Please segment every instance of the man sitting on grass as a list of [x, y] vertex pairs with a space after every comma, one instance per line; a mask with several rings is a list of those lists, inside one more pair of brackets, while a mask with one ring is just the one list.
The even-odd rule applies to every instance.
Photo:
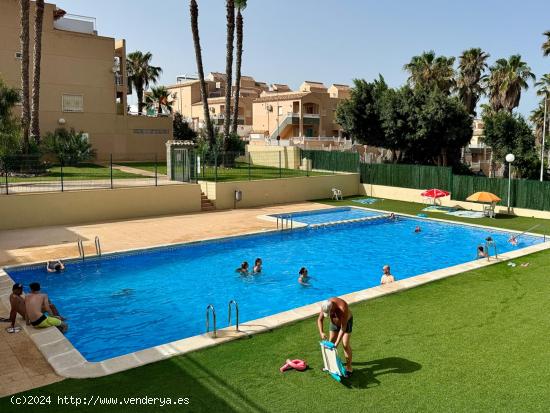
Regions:
[[343, 300], [337, 297], [333, 297], [323, 302], [321, 308], [317, 322], [321, 339], [326, 340], [327, 338], [324, 332], [323, 322], [325, 318], [329, 318], [329, 340], [337, 346], [342, 342], [344, 350], [344, 354], [346, 359], [346, 369], [347, 375], [352, 374], [352, 350], [350, 341], [353, 325], [353, 316], [347, 303]]
[[55, 326], [63, 333], [67, 332], [68, 327], [53, 305], [50, 303], [47, 295], [40, 292], [40, 284], [34, 281], [30, 286], [31, 293], [25, 297], [25, 303], [27, 316], [30, 324], [36, 328], [45, 328]]

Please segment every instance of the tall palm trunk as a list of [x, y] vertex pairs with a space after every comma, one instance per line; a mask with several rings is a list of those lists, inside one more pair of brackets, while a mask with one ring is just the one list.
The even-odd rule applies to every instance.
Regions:
[[36, 10], [34, 26], [35, 30], [33, 64], [33, 79], [32, 102], [31, 125], [31, 134], [34, 138], [37, 144], [40, 143], [39, 109], [40, 101], [40, 87], [41, 65], [42, 39], [43, 18], [44, 10], [44, 0], [36, 0]]
[[23, 130], [23, 148], [24, 152], [28, 152], [29, 148], [30, 109], [29, 82], [29, 63], [30, 59], [29, 54], [29, 47], [30, 39], [29, 28], [30, 0], [20, 0], [21, 16], [21, 30], [20, 37], [22, 58], [21, 63], [22, 102], [22, 107], [21, 122]]
[[138, 103], [138, 115], [142, 115], [143, 107], [144, 107], [143, 98], [143, 94], [144, 90], [143, 85], [137, 84], [136, 87], [136, 91]]
[[225, 102], [224, 136], [224, 148], [230, 134], [231, 116], [231, 103], [232, 81], [233, 52], [233, 48], [235, 25], [235, 19], [234, 0], [226, 0], [227, 35], [226, 52], [226, 79]]
[[236, 86], [234, 100], [233, 115], [231, 133], [235, 134], [237, 133], [239, 100], [240, 90], [241, 71], [243, 39], [243, 20], [240, 7], [237, 11], [236, 22], [236, 65], [235, 84]]
[[213, 148], [216, 144], [216, 141], [213, 128], [210, 117], [208, 103], [207, 99], [208, 97], [204, 75], [198, 25], [198, 6], [195, 0], [190, 0], [190, 6], [191, 26], [196, 57], [197, 69], [200, 83], [201, 97], [203, 105], [204, 115], [204, 120], [206, 125], [207, 135], [210, 143]]

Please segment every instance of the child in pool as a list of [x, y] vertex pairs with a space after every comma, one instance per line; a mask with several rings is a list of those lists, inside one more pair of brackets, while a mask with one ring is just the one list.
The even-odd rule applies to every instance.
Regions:
[[310, 284], [308, 282], [311, 277], [309, 277], [307, 268], [306, 267], [302, 267], [299, 272], [299, 276], [298, 281], [301, 285], [306, 286], [310, 286]]
[[239, 268], [236, 269], [236, 272], [240, 273], [242, 275], [248, 275], [249, 273], [249, 265], [247, 261], [244, 261]]
[[256, 258], [254, 266], [253, 271], [254, 274], [261, 273], [262, 271], [262, 259], [260, 258]]

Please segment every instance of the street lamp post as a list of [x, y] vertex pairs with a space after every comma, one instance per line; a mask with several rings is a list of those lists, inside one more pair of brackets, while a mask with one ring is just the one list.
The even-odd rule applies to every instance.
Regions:
[[547, 115], [547, 111], [548, 93], [546, 93], [544, 103], [544, 107], [543, 128], [542, 140], [541, 149], [541, 162], [540, 179], [541, 183], [543, 181], [544, 171], [544, 159], [545, 139], [546, 131]]
[[511, 172], [512, 164], [515, 160], [515, 155], [511, 153], [506, 155], [505, 159], [508, 163], [509, 174], [508, 178], [508, 193], [507, 206], [507, 210], [508, 214], [510, 213], [511, 193]]

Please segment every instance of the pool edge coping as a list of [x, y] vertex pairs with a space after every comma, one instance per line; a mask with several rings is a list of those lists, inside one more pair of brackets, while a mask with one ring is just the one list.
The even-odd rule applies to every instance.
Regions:
[[[239, 331], [235, 331], [233, 326], [217, 330], [219, 336], [215, 339], [206, 334], [198, 335], [122, 355], [99, 362], [89, 362], [58, 329], [35, 329], [20, 322], [22, 328], [34, 343], [47, 361], [58, 375], [65, 378], [91, 378], [109, 375], [166, 359], [242, 338], [246, 338], [259, 333], [267, 332], [285, 325], [306, 319], [318, 314], [321, 301], [317, 302], [240, 324]], [[550, 249], [550, 241], [544, 241], [538, 244], [500, 254], [497, 259], [490, 260], [480, 259], [413, 276], [390, 284], [376, 286], [342, 295], [341, 298], [353, 304], [407, 290], [428, 283], [469, 271], [545, 250]], [[174, 247], [181, 245], [275, 232], [279, 230], [262, 230], [242, 233], [238, 235], [214, 237], [194, 241], [123, 250], [106, 253], [103, 255], [114, 255], [143, 250], [152, 250], [169, 246]], [[43, 261], [32, 263], [22, 264], [0, 268], [0, 301], [9, 308], [9, 295], [14, 282], [3, 268], [9, 268], [42, 264]], [[425, 218], [399, 213], [398, 215], [419, 219], [434, 220], [457, 225], [467, 225], [504, 232], [520, 233], [520, 231], [503, 229], [476, 224], [465, 223], [435, 218]], [[381, 211], [359, 206], [349, 206], [379, 212]], [[540, 238], [544, 235], [527, 233]]]

